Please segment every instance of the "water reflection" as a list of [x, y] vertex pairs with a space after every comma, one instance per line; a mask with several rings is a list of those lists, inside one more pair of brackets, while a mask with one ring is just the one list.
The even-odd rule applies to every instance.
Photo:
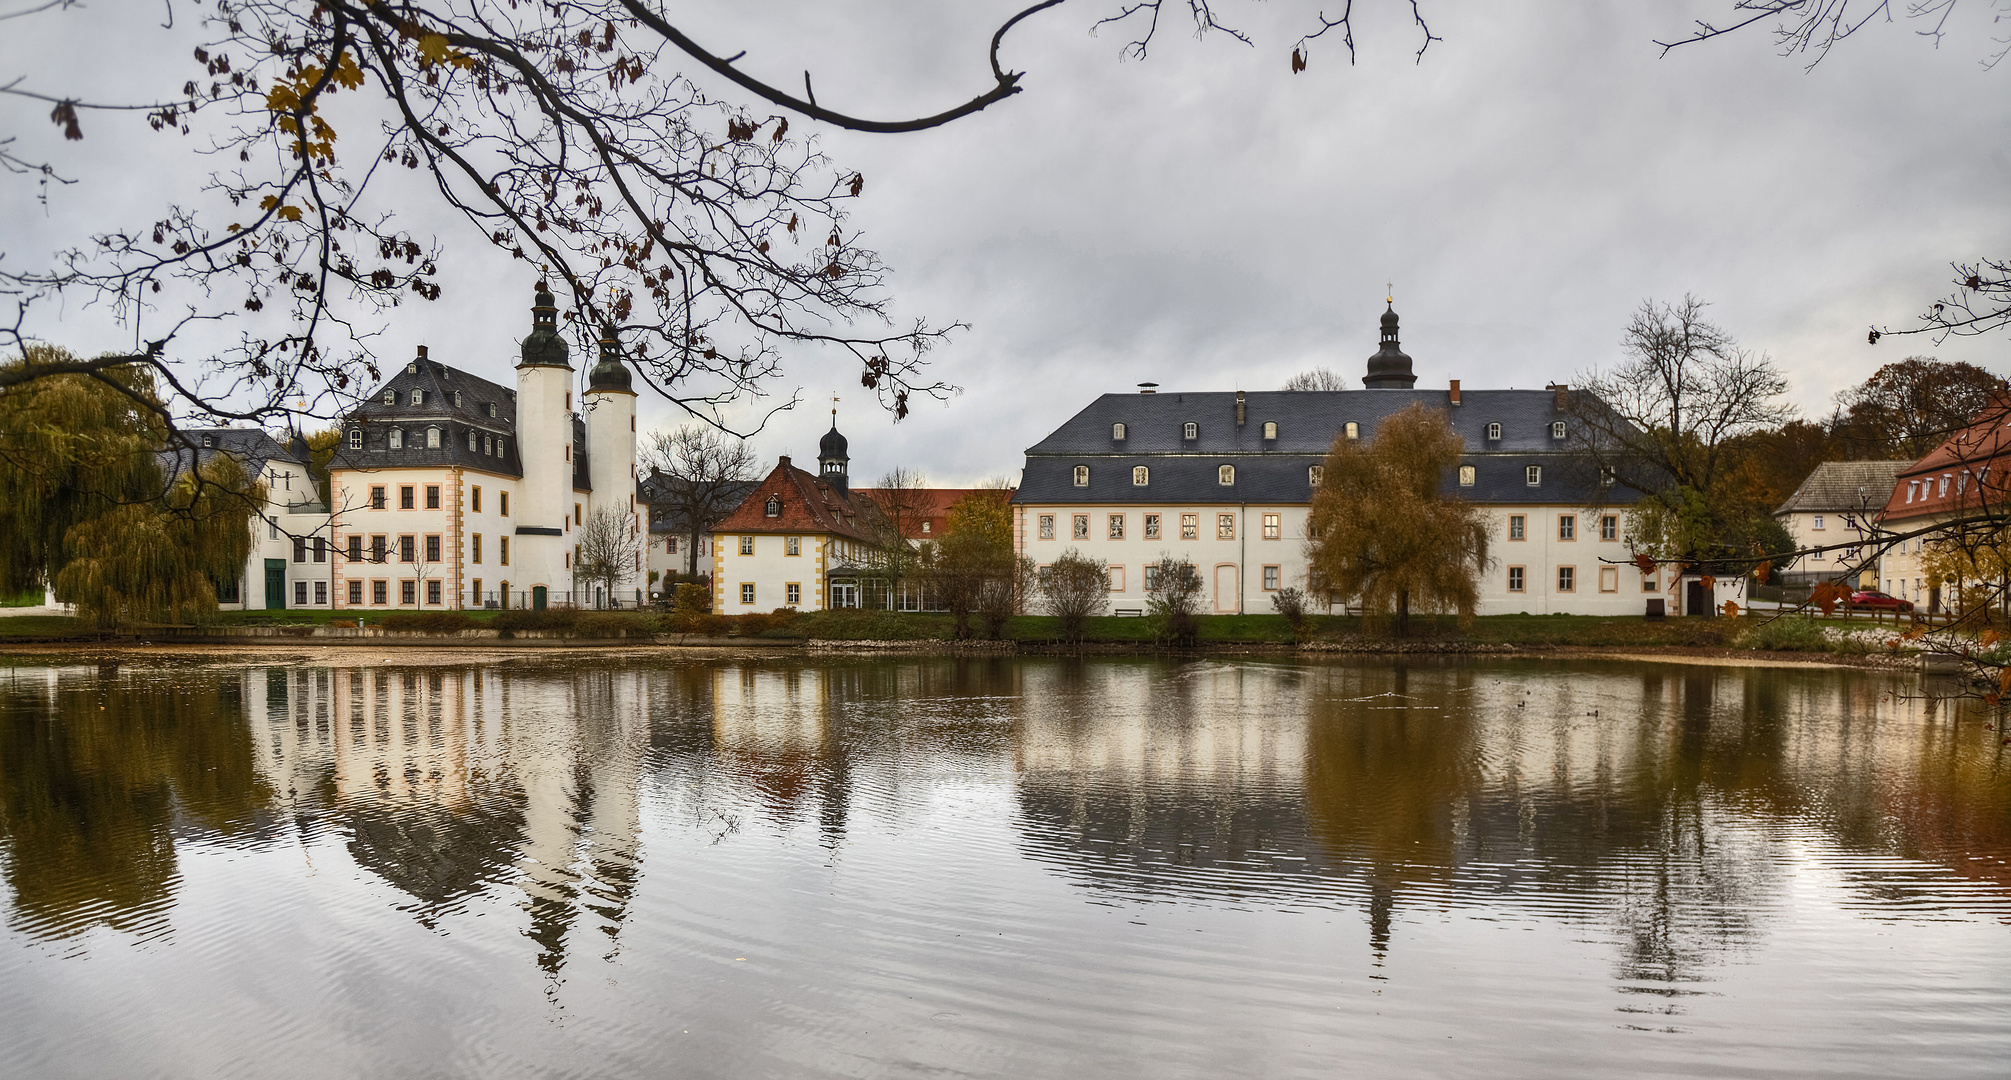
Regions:
[[[1030, 940], [1065, 937], [1066, 904], [1351, 915], [1372, 979], [1382, 979], [1447, 918], [1572, 927], [1599, 943], [1631, 1024], [1664, 1031], [1687, 1014], [1682, 999], [1800, 924], [1816, 877], [1836, 887], [1819, 901], [1855, 920], [2011, 920], [2011, 763], [1999, 732], [1963, 706], [1904, 696], [1911, 681], [1859, 673], [1638, 664], [1182, 662], [1130, 659], [674, 662], [574, 665], [548, 660], [476, 665], [14, 667], [0, 678], [0, 820], [9, 927], [29, 942], [172, 943], [187, 859], [298, 847], [306, 874], [352, 872], [369, 894], [327, 901], [367, 933], [394, 933], [380, 912], [444, 939], [503, 907], [515, 913], [508, 956], [554, 999], [582, 970], [614, 972], [637, 934], [659, 965], [742, 948], [743, 922], [765, 922], [769, 945], [848, 971], [861, 960], [832, 940], [860, 934], [884, 952], [988, 904]], [[872, 850], [873, 880], [846, 879], [846, 861], [861, 844]], [[1114, 965], [1130, 959], [1091, 938], [1075, 945]], [[304, 876], [268, 888], [336, 897]], [[784, 900], [813, 912], [755, 915]], [[961, 986], [948, 969], [912, 976]]]

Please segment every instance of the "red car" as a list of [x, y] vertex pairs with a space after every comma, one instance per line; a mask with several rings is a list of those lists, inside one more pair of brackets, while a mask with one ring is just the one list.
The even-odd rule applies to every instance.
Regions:
[[1886, 610], [1898, 612], [1911, 612], [1915, 609], [1913, 603], [1878, 591], [1860, 591], [1852, 594], [1849, 603], [1851, 607], [1878, 610]]

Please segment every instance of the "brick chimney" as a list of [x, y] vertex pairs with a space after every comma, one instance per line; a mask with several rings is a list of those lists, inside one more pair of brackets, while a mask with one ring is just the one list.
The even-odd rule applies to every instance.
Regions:
[[417, 359], [426, 359], [428, 355], [428, 347], [424, 344], [417, 346]]
[[1457, 407], [1462, 404], [1461, 397], [1461, 384], [1460, 380], [1455, 379], [1449, 381], [1449, 401], [1451, 406]]
[[1246, 397], [1245, 392], [1239, 389], [1236, 393], [1235, 402], [1235, 423], [1239, 428], [1246, 423]]
[[1562, 412], [1568, 410], [1568, 385], [1561, 383], [1554, 383], [1545, 387], [1554, 393], [1554, 407], [1557, 411]]

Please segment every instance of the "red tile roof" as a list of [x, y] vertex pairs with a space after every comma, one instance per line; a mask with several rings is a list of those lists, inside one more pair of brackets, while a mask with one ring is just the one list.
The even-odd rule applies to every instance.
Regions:
[[[2011, 409], [1999, 404], [1898, 475], [1882, 517], [1886, 523], [1954, 511], [1968, 511], [2011, 504]], [[1914, 484], [1926, 489], [1924, 495]], [[1946, 491], [1941, 480], [1946, 476]]]
[[[794, 467], [784, 455], [770, 474], [759, 483], [739, 506], [713, 526], [714, 533], [818, 533], [839, 535], [870, 543], [871, 539], [861, 507], [814, 474]], [[772, 496], [775, 500], [777, 513], [771, 517], [767, 510]]]
[[[952, 506], [965, 496], [984, 489], [960, 488], [923, 488], [908, 490], [897, 494], [884, 489], [855, 489], [854, 494], [872, 501], [885, 511], [898, 499], [906, 504], [908, 510], [900, 515], [909, 540], [928, 540], [940, 537], [945, 529], [947, 513]], [[1012, 490], [1004, 493], [1010, 498]]]

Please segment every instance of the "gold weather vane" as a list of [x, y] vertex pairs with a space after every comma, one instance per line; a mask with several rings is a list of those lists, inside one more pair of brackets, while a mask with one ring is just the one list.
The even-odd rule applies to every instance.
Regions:
[[1393, 304], [1393, 283], [1386, 283], [1386, 303]]
[[834, 394], [831, 399], [832, 403], [831, 413], [832, 419], [832, 426], [835, 430], [837, 407], [841, 397]]

